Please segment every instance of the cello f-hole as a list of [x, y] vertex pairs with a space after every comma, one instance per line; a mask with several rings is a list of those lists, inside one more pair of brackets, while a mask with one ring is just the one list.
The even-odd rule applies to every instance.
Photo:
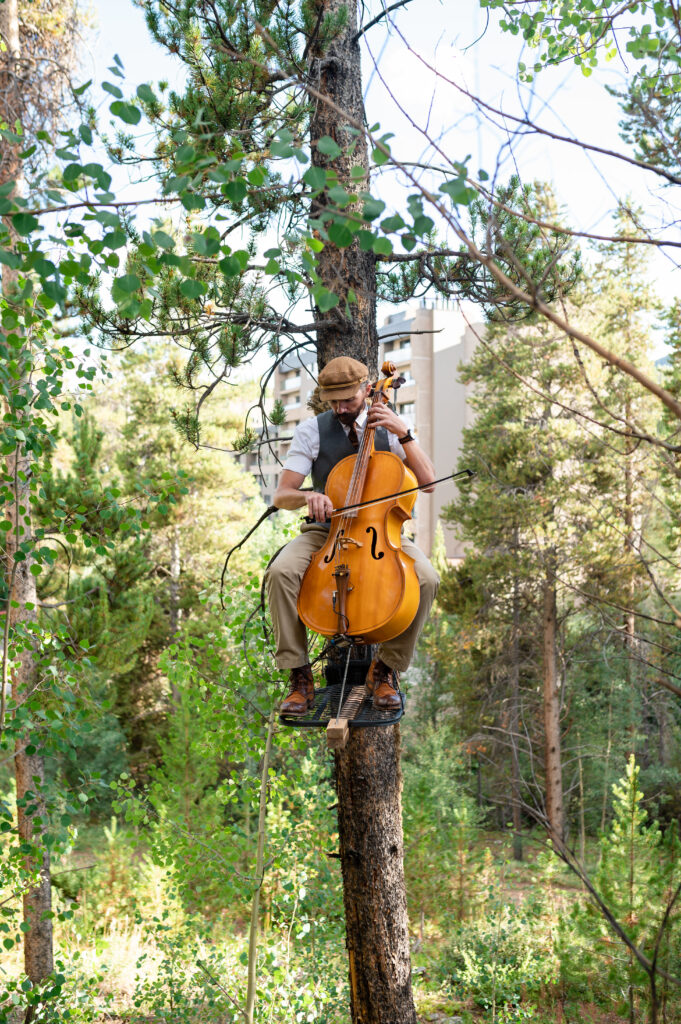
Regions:
[[377, 535], [377, 530], [372, 526], [366, 528], [366, 533], [372, 535], [371, 544], [371, 557], [378, 561], [384, 557], [385, 552], [381, 551], [377, 553], [376, 549], [378, 536]]
[[339, 542], [340, 538], [342, 538], [344, 534], [345, 530], [339, 530], [334, 540], [334, 544], [332, 550], [327, 554], [323, 560], [325, 564], [329, 563], [334, 559]]

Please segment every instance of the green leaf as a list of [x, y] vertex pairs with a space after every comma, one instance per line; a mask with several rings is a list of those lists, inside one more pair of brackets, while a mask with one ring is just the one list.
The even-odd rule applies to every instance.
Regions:
[[223, 186], [222, 190], [229, 200], [236, 203], [241, 202], [245, 197], [248, 191], [246, 181], [242, 178], [238, 178]]
[[13, 227], [19, 235], [26, 236], [39, 227], [39, 221], [35, 216], [25, 213], [19, 213], [12, 216]]
[[123, 92], [119, 87], [108, 82], [102, 82], [102, 88], [113, 96], [119, 99], [123, 99]]
[[178, 148], [175, 154], [175, 160], [178, 165], [185, 165], [191, 163], [196, 157], [196, 150], [192, 145], [186, 144]]
[[136, 93], [139, 99], [147, 103], [152, 103], [156, 102], [156, 98], [154, 92], [148, 84], [144, 83], [138, 86]]
[[362, 229], [357, 232], [357, 236], [361, 251], [367, 252], [372, 251], [375, 238], [374, 234], [366, 230]]
[[312, 293], [317, 306], [321, 312], [327, 312], [339, 304], [339, 297], [321, 286], [314, 289]]
[[331, 241], [340, 248], [347, 247], [352, 244], [353, 238], [353, 233], [345, 224], [337, 223], [331, 223], [328, 228], [328, 235]]
[[89, 126], [81, 124], [78, 129], [81, 140], [88, 145], [92, 145], [93, 137], [92, 132]]
[[112, 250], [123, 247], [127, 241], [127, 235], [120, 228], [107, 234], [102, 240], [104, 247], [112, 249]]
[[376, 238], [372, 247], [374, 252], [379, 255], [384, 255], [388, 256], [392, 254], [393, 249], [391, 241], [387, 238]]
[[350, 196], [342, 186], [338, 185], [335, 185], [329, 189], [327, 194], [331, 202], [332, 202], [342, 209], [352, 201]]
[[196, 252], [200, 255], [209, 257], [214, 255], [220, 250], [220, 239], [216, 229], [212, 227], [205, 232], [195, 232], [191, 234], [192, 243]]
[[381, 222], [382, 229], [387, 233], [397, 231], [406, 226], [404, 221], [398, 213], [385, 219]]
[[21, 266], [21, 258], [18, 254], [6, 250], [0, 249], [0, 264], [3, 264], [15, 269]]
[[293, 148], [288, 142], [276, 141], [270, 145], [270, 152], [272, 156], [282, 158], [291, 158], [294, 154]]
[[464, 178], [456, 178], [441, 185], [439, 191], [443, 192], [449, 195], [454, 205], [469, 205], [476, 196], [475, 190], [466, 186]]
[[155, 244], [160, 247], [167, 250], [173, 250], [175, 247], [175, 240], [167, 233], [161, 230], [153, 231], [152, 237]]
[[326, 172], [323, 168], [312, 166], [303, 174], [303, 181], [313, 190], [317, 191], [322, 189], [326, 183]]
[[382, 201], [369, 196], [364, 198], [363, 217], [367, 220], [372, 220], [379, 216], [385, 209], [385, 203]]
[[317, 143], [317, 148], [319, 152], [334, 159], [341, 155], [342, 151], [341, 147], [329, 136], [322, 136]]
[[74, 163], [69, 163], [64, 169], [62, 173], [62, 178], [65, 184], [73, 184], [79, 179], [82, 174], [84, 169], [80, 164]]
[[92, 78], [82, 85], [72, 90], [75, 96], [81, 96], [89, 87], [92, 83]]
[[181, 197], [181, 202], [184, 208], [189, 211], [194, 210], [200, 210], [205, 208], [205, 199], [201, 195], [194, 193], [185, 193]]
[[424, 215], [415, 218], [413, 228], [415, 235], [426, 235], [434, 229], [434, 223], [432, 219]]
[[266, 174], [264, 168], [259, 165], [253, 168], [248, 172], [247, 177], [249, 183], [255, 187], [259, 187], [263, 185], [266, 179]]
[[206, 290], [206, 285], [202, 282], [198, 281], [195, 279], [185, 279], [180, 285], [180, 291], [186, 298], [195, 299], [201, 296]]
[[136, 274], [130, 273], [115, 279], [114, 283], [114, 287], [124, 294], [131, 294], [138, 290], [141, 286], [141, 282], [139, 278]]
[[242, 271], [241, 264], [236, 256], [225, 256], [218, 264], [219, 268], [225, 276], [225, 278], [236, 278]]
[[128, 103], [120, 101], [114, 101], [109, 108], [111, 113], [115, 116], [119, 118], [127, 124], [134, 125], [138, 124], [141, 119], [141, 113], [139, 109]]

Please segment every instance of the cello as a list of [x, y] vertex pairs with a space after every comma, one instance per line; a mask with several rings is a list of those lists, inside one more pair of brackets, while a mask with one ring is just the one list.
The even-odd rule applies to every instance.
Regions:
[[[376, 450], [374, 446], [375, 427], [366, 424], [358, 452], [341, 460], [329, 473], [325, 490], [334, 507], [328, 539], [312, 559], [303, 578], [297, 604], [298, 616], [310, 630], [327, 637], [345, 637], [357, 642], [376, 643], [390, 640], [404, 632], [411, 623], [418, 609], [420, 592], [413, 559], [401, 549], [401, 531], [403, 523], [410, 518], [417, 492], [384, 499], [385, 494], [393, 495], [416, 486], [416, 476], [395, 453]], [[370, 404], [388, 403], [388, 389], [401, 383], [393, 363], [385, 362], [382, 367], [383, 378], [373, 386]]]

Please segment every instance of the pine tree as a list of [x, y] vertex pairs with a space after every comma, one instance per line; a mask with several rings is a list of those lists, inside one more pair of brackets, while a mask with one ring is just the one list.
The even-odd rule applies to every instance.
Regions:
[[[563, 960], [563, 969], [575, 982], [580, 976], [591, 975], [593, 989], [598, 998], [612, 1007], [613, 993], [625, 1000], [620, 1012], [626, 1012], [631, 1024], [642, 1019], [646, 1010], [650, 1012], [652, 1021], [657, 1019], [661, 994], [667, 989], [656, 970], [661, 967], [664, 971], [666, 959], [679, 940], [675, 909], [668, 913], [679, 883], [678, 862], [678, 838], [674, 827], [664, 838], [657, 822], [648, 823], [648, 814], [643, 805], [644, 797], [639, 785], [640, 769], [632, 755], [628, 760], [624, 776], [613, 785], [613, 821], [600, 843], [600, 863], [592, 881], [599, 898], [625, 933], [629, 944], [616, 934], [594, 902], [586, 902], [575, 908], [569, 921], [563, 924], [563, 941], [569, 943], [572, 954]], [[633, 945], [652, 966], [646, 971], [633, 953]], [[598, 952], [599, 960], [595, 971], [593, 962], [594, 949]]]

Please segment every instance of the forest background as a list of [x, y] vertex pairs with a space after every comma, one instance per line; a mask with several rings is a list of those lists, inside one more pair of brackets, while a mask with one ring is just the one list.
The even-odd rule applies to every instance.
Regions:
[[[4, 611], [0, 719], [2, 1004], [5, 1020], [371, 1021], [350, 1000], [332, 762], [321, 738], [274, 726], [282, 685], [258, 608], [263, 567], [298, 524], [280, 512], [231, 561], [225, 589], [219, 584], [224, 556], [263, 511], [256, 482], [233, 459], [283, 418], [265, 386], [276, 360], [303, 343], [324, 362], [359, 323], [375, 364], [375, 302], [402, 303], [442, 294], [486, 319], [474, 359], [461, 371], [477, 414], [458, 459], [477, 474], [442, 518], [468, 542], [464, 563], [451, 567], [435, 548], [442, 588], [407, 686], [409, 711], [401, 729], [402, 801], [414, 1015], [403, 1020], [673, 1021], [679, 1017], [679, 566], [680, 305], [674, 298], [677, 241], [679, 16], [674, 3], [486, 3], [465, 7], [472, 24], [452, 29], [448, 6], [401, 3], [356, 11], [340, 3], [138, 2], [172, 87], [130, 68], [123, 43], [88, 83], [88, 12], [67, 0], [0, 3], [2, 128], [1, 172]], [[560, 108], [561, 94], [575, 89], [578, 114]], [[360, 42], [368, 116], [361, 117]]]

